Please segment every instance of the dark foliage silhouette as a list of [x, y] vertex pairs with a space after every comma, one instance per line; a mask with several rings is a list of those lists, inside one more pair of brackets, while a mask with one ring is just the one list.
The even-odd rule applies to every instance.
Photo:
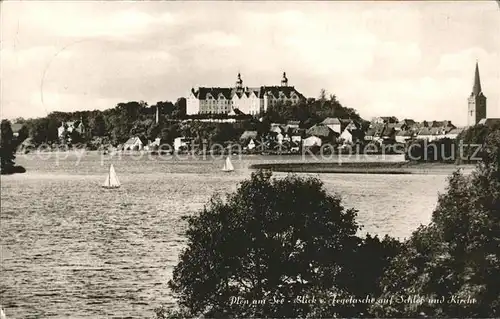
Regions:
[[401, 254], [396, 257], [385, 274], [381, 284], [385, 296], [400, 295], [404, 298], [416, 295], [443, 301], [435, 303], [426, 302], [422, 304], [398, 303], [388, 306], [374, 305], [371, 310], [372, 315], [387, 317], [415, 317], [421, 312], [433, 317], [500, 317], [500, 287], [497, 283], [500, 272], [500, 132], [496, 130], [485, 137], [481, 161], [472, 175], [466, 176], [457, 170], [449, 179], [446, 192], [440, 195], [437, 207], [433, 213], [432, 220], [428, 226], [421, 226], [405, 244]]
[[[352, 316], [366, 311], [367, 304], [330, 304], [335, 295], [364, 297], [378, 289], [377, 282], [391, 258], [399, 252], [400, 243], [388, 237], [381, 241], [376, 237], [367, 236], [365, 239], [355, 236], [360, 227], [355, 221], [356, 211], [342, 207], [340, 198], [326, 192], [321, 181], [314, 178], [302, 178], [292, 175], [282, 179], [272, 179], [269, 172], [259, 171], [252, 174], [251, 179], [243, 182], [235, 193], [229, 194], [225, 200], [215, 196], [199, 215], [188, 217], [187, 248], [181, 255], [169, 285], [178, 299], [179, 309], [158, 311], [157, 318], [181, 316], [235, 317], [296, 317], [313, 316], [317, 317]], [[316, 302], [304, 302], [306, 298], [314, 298]]]
[[6, 120], [2, 120], [1, 123], [0, 148], [0, 160], [1, 164], [0, 169], [2, 174], [24, 173], [25, 169], [20, 166], [15, 166], [15, 154], [18, 143], [14, 136], [11, 125], [10, 121]]

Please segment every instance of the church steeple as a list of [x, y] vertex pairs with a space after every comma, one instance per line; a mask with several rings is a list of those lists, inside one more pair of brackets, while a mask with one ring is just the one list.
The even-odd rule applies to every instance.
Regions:
[[288, 80], [286, 76], [286, 72], [283, 72], [283, 77], [281, 81], [281, 86], [285, 86], [284, 87], [288, 86]]
[[480, 80], [479, 70], [478, 66], [478, 62], [476, 61], [475, 75], [474, 79], [474, 83], [472, 93], [477, 96], [482, 92]]
[[237, 89], [241, 89], [242, 87], [242, 83], [243, 83], [241, 78], [241, 74], [239, 72], [237, 76], [236, 87]]
[[472, 91], [468, 99], [468, 107], [467, 122], [468, 126], [473, 126], [479, 123], [479, 121], [487, 117], [486, 98], [482, 91], [480, 80], [479, 70], [478, 66], [478, 62], [476, 60], [476, 65], [474, 78], [474, 82], [473, 86]]

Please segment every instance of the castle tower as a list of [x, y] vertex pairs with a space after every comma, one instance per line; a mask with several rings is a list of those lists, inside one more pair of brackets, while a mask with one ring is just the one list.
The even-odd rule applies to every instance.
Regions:
[[160, 114], [160, 106], [158, 105], [156, 105], [156, 124], [160, 123], [159, 122]]
[[468, 110], [467, 119], [468, 117], [467, 125], [472, 126], [476, 125], [481, 119], [486, 118], [486, 98], [483, 93], [481, 87], [479, 72], [478, 63], [476, 62], [474, 81], [472, 92], [468, 99]]
[[236, 80], [235, 86], [237, 91], [241, 91], [243, 88], [242, 84], [243, 82], [241, 78], [241, 76], [239, 72], [237, 76], [237, 82]]
[[288, 80], [286, 76], [286, 74], [287, 73], [283, 72], [283, 77], [281, 81], [281, 86], [286, 87], [288, 86]]

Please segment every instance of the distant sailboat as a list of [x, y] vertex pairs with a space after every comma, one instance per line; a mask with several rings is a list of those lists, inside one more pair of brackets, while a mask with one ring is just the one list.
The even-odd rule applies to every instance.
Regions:
[[105, 181], [102, 186], [104, 188], [118, 188], [120, 187], [120, 183], [115, 172], [113, 164], [111, 164], [109, 170], [107, 177]]
[[222, 169], [222, 171], [227, 172], [235, 171], [234, 170], [234, 168], [232, 164], [229, 155], [227, 158], [226, 156], [226, 160]]

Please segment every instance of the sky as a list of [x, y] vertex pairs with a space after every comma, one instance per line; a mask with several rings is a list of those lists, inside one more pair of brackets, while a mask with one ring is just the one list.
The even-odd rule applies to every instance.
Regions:
[[307, 97], [318, 97], [322, 88], [335, 95], [342, 104], [356, 109], [365, 120], [375, 116], [393, 116], [418, 120], [450, 120], [457, 125], [466, 125], [467, 99], [472, 89], [475, 65], [478, 60], [483, 91], [487, 98], [488, 117], [500, 117], [500, 3], [493, 1], [456, 1], [362, 2], [358, 1], [334, 2], [299, 2], [177, 1], [173, 2], [153, 1], [9, 1], [1, 3], [0, 101], [2, 118], [41, 117], [53, 111], [102, 110], [113, 107], [120, 102], [144, 100], [150, 104], [189, 95], [191, 87], [202, 86], [232, 87], [240, 71], [245, 86], [278, 85], [285, 70], [290, 84]]

